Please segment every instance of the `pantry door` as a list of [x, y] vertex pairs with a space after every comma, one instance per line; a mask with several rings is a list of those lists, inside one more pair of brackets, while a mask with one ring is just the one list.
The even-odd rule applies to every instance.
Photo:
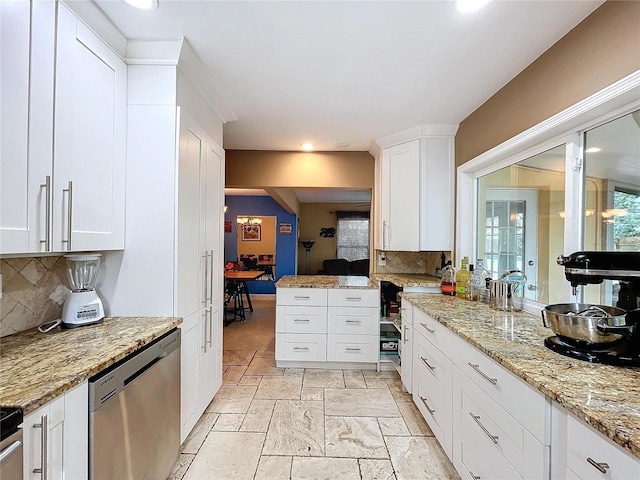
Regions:
[[493, 278], [498, 278], [504, 271], [517, 269], [524, 272], [527, 278], [525, 289], [525, 298], [536, 300], [537, 278], [537, 232], [538, 210], [538, 190], [529, 188], [489, 188], [486, 193], [485, 250], [485, 268], [491, 272]]

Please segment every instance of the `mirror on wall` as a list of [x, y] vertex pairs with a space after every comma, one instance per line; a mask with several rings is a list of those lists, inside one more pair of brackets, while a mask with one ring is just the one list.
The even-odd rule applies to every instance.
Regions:
[[244, 268], [250, 270], [262, 270], [266, 272], [259, 280], [275, 280], [276, 246], [276, 231], [277, 217], [270, 216], [238, 215], [237, 218], [237, 247], [238, 261], [241, 262]]

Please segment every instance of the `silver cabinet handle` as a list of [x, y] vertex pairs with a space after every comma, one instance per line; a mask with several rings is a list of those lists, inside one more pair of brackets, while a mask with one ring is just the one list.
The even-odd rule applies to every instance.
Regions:
[[208, 309], [203, 310], [203, 318], [204, 316], [203, 323], [203, 342], [201, 348], [204, 349], [204, 353], [208, 352], [207, 351], [207, 327], [208, 313]]
[[421, 396], [420, 397], [420, 398], [423, 403], [428, 411], [431, 415], [434, 415], [435, 411], [436, 410], [431, 409], [428, 404], [427, 405], [426, 399]]
[[210, 275], [209, 288], [210, 286], [209, 301], [213, 303], [214, 286], [213, 288], [214, 272], [214, 250], [211, 250], [210, 253]]
[[408, 334], [407, 336], [408, 330], [408, 326], [405, 326], [404, 328], [403, 343], [406, 343], [408, 339]]
[[348, 347], [344, 349], [346, 350], [344, 351], [361, 351], [361, 348], [357, 348]]
[[33, 469], [32, 473], [41, 473], [41, 480], [47, 480], [48, 476], [48, 415], [41, 415], [41, 422], [33, 425], [33, 428], [41, 428], [41, 468], [37, 468]]
[[482, 478], [479, 476], [475, 475], [472, 471], [468, 470], [469, 475], [470, 475], [473, 480], [479, 480]]
[[209, 333], [209, 338], [208, 343], [210, 348], [212, 348], [212, 338], [213, 334], [212, 330], [213, 316], [213, 307], [211, 304], [208, 309], [209, 311], [208, 318], [209, 316], [209, 329], [208, 327]]
[[430, 365], [425, 358], [424, 358], [420, 356], [420, 358], [425, 365], [432, 371], [436, 370], [435, 369], [435, 367]]
[[72, 231], [73, 192], [73, 182], [68, 180], [68, 185], [67, 189], [63, 189], [63, 192], [67, 192], [68, 200], [67, 223], [67, 238], [65, 241], [63, 238], [62, 243], [67, 243], [67, 251], [71, 251], [72, 247], [71, 243]]
[[201, 256], [204, 261], [203, 285], [203, 298], [201, 302], [203, 305], [207, 306], [208, 298], [208, 276], [209, 278], [208, 271], [208, 252], [205, 252], [205, 254]]
[[355, 323], [360, 324], [361, 322], [361, 320], [346, 320], [345, 323]]
[[420, 325], [430, 333], [433, 334], [435, 333], [435, 330], [430, 329], [425, 323], [420, 323]]
[[18, 441], [15, 441], [7, 447], [0, 452], [0, 464], [8, 457], [17, 449], [22, 445], [22, 441], [16, 440]]
[[483, 372], [480, 369], [478, 364], [473, 364], [470, 362], [467, 364], [471, 367], [484, 378], [489, 382], [494, 385], [496, 385], [498, 381], [496, 378], [492, 378], [487, 375]]
[[307, 319], [297, 319], [297, 318], [292, 321], [297, 322], [308, 322], [311, 320]]
[[387, 245], [386, 238], [386, 234], [387, 226], [386, 221], [383, 221], [382, 240], [382, 244], [383, 250], [386, 250]]
[[47, 175], [45, 178], [45, 183], [40, 185], [40, 187], [45, 189], [45, 239], [40, 241], [41, 245], [43, 242], [45, 251], [51, 251], [50, 245], [51, 215], [51, 176]]
[[489, 432], [487, 428], [479, 421], [481, 416], [477, 416], [470, 412], [469, 414], [470, 416], [477, 424], [487, 436], [491, 439], [494, 444], [498, 444], [499, 436], [493, 435]]
[[608, 469], [610, 468], [608, 464], [608, 463], [597, 462], [590, 457], [585, 458], [589, 464], [590, 464], [600, 472], [603, 474], [606, 474]]
[[308, 296], [294, 296], [294, 299], [301, 300], [307, 300], [311, 298]]
[[360, 301], [363, 299], [360, 297], [346, 297], [345, 300], [348, 301]]
[[309, 347], [294, 347], [293, 350], [299, 350], [308, 351], [309, 349]]

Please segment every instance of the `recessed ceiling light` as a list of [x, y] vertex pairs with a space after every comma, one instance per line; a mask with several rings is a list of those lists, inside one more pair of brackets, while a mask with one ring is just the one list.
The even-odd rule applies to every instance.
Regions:
[[157, 9], [158, 5], [158, 0], [123, 0], [128, 4], [138, 9], [149, 10], [153, 10]]
[[586, 153], [593, 153], [600, 152], [601, 150], [601, 148], [596, 147], [592, 147], [585, 150]]
[[302, 143], [301, 146], [304, 151], [311, 151], [314, 149], [314, 145], [311, 143]]
[[464, 14], [473, 13], [479, 10], [492, 0], [456, 0], [456, 7], [459, 12]]

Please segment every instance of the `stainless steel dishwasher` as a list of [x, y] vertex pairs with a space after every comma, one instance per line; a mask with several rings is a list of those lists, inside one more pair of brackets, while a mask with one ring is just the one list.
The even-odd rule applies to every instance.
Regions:
[[110, 480], [167, 479], [179, 455], [180, 439], [180, 330], [176, 329], [95, 376], [89, 379], [89, 478], [96, 480]]

